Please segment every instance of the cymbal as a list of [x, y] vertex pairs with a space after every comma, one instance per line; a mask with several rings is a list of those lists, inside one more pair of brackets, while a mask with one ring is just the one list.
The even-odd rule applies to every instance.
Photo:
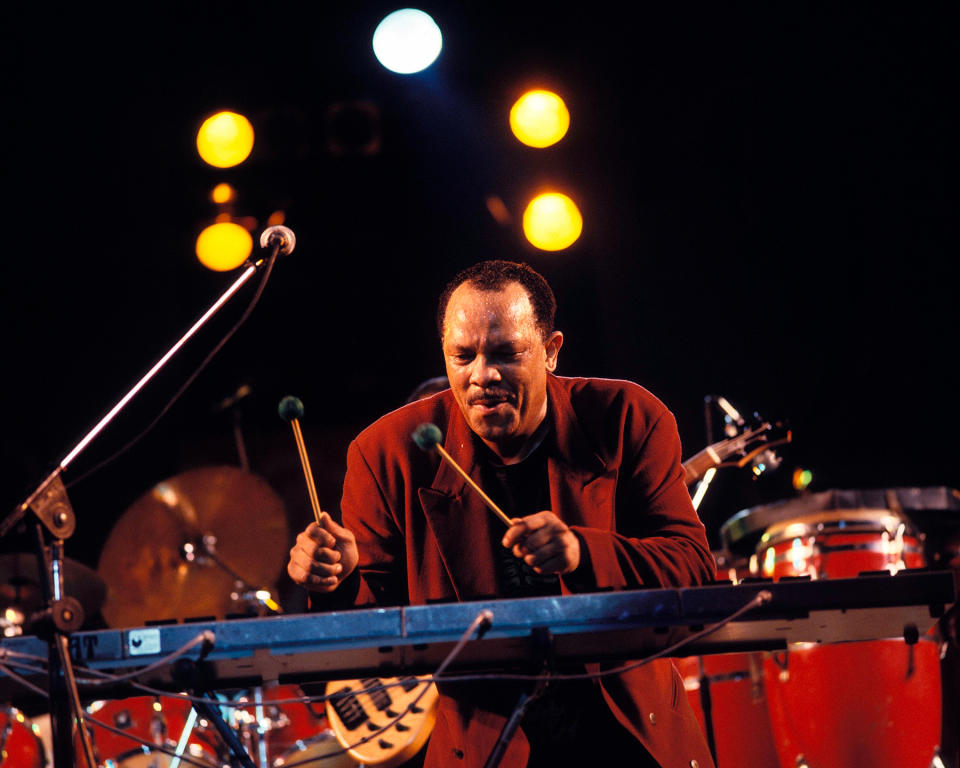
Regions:
[[[232, 466], [215, 466], [191, 470], [160, 482], [129, 506], [113, 527], [101, 553], [97, 569], [107, 586], [107, 596], [101, 613], [109, 627], [140, 626], [151, 621], [212, 616], [221, 618], [234, 610], [231, 593], [236, 591], [235, 577], [241, 578], [254, 588], [272, 587], [288, 557], [288, 524], [283, 502], [264, 479]], [[204, 555], [204, 540], [213, 544], [214, 558]]]
[[[0, 555], [0, 604], [3, 608], [14, 607], [26, 614], [44, 608], [43, 592], [37, 558], [34, 553], [9, 553]], [[74, 560], [64, 557], [63, 568], [64, 594], [78, 600], [88, 618], [102, 607], [106, 593], [106, 585], [96, 571]]]

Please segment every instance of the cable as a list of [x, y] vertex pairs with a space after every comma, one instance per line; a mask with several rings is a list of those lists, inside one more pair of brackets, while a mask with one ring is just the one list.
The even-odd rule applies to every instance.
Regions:
[[254, 308], [259, 301], [272, 271], [278, 253], [276, 248], [270, 256], [262, 278], [249, 304], [241, 316], [214, 347], [180, 387], [152, 421], [142, 431], [111, 455], [69, 482], [64, 486], [69, 489], [110, 464], [136, 445], [139, 441], [149, 433], [178, 400], [209, 363], [248, 318]]
[[84, 680], [85, 684], [95, 686], [128, 681], [159, 668], [166, 666], [199, 644], [206, 644], [213, 645], [216, 636], [211, 630], [204, 630], [183, 646], [166, 656], [132, 672], [121, 675], [115, 675], [82, 667], [76, 668], [87, 673], [94, 674], [101, 679], [95, 680]]
[[0, 671], [22, 685], [45, 698], [49, 698], [49, 693], [45, 690], [33, 684], [17, 673], [8, 665], [0, 663]]
[[554, 673], [542, 675], [503, 673], [450, 676], [443, 679], [450, 682], [495, 681], [535, 681], [548, 679], [554, 681], [596, 679], [619, 674], [641, 667], [659, 658], [675, 655], [678, 650], [717, 631], [748, 611], [770, 602], [772, 595], [768, 590], [759, 592], [743, 606], [722, 620], [667, 647], [643, 659], [603, 671], [592, 673], [588, 672], [564, 674]]

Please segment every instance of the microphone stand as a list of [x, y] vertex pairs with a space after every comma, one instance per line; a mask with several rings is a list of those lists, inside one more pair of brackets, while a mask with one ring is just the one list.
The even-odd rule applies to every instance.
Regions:
[[[506, 752], [508, 746], [516, 730], [519, 726], [530, 704], [542, 695], [547, 686], [547, 680], [539, 679], [535, 684], [531, 692], [521, 692], [517, 699], [511, 714], [502, 728], [497, 740], [484, 763], [484, 768], [498, 768]], [[537, 628], [532, 631], [533, 653], [533, 660], [538, 660], [540, 664], [535, 664], [540, 670], [553, 669], [555, 665], [554, 650], [554, 640], [549, 630], [545, 628]]]
[[[96, 766], [89, 732], [85, 724], [69, 648], [69, 634], [83, 626], [85, 616], [79, 601], [64, 594], [63, 544], [75, 531], [76, 519], [60, 475], [68, 466], [180, 349], [249, 279], [264, 263], [270, 269], [282, 249], [292, 250], [292, 244], [282, 236], [260, 241], [269, 251], [267, 257], [248, 263], [241, 275], [194, 324], [78, 443], [29, 497], [0, 523], [0, 539], [4, 538], [31, 510], [39, 522], [36, 527], [38, 563], [43, 594], [47, 607], [34, 622], [36, 630], [48, 642], [48, 665], [50, 686], [51, 726], [55, 768], [74, 768], [72, 723], [76, 724], [88, 767]], [[44, 527], [55, 538], [49, 549], [44, 546]]]

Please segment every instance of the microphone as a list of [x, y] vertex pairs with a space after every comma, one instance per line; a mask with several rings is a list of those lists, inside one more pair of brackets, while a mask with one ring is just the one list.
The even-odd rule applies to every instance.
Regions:
[[513, 525], [512, 521], [502, 510], [458, 464], [440, 444], [443, 436], [441, 430], [433, 423], [422, 423], [412, 432], [412, 439], [419, 448], [425, 452], [436, 450], [478, 494], [490, 510], [497, 516], [509, 527]]
[[288, 255], [294, 250], [296, 243], [296, 238], [294, 233], [290, 228], [280, 225], [274, 225], [264, 230], [261, 234], [259, 242], [261, 248], [265, 249], [274, 246], [278, 247], [278, 255]]

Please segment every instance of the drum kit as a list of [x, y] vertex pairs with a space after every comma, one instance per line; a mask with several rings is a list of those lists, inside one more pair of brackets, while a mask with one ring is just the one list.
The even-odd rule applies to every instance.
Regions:
[[[718, 767], [757, 766], [848, 768], [855, 766], [922, 768], [941, 766], [940, 747], [955, 737], [956, 724], [940, 710], [955, 694], [942, 698], [943, 685], [951, 692], [959, 681], [941, 678], [941, 653], [949, 643], [931, 634], [917, 638], [794, 647], [782, 652], [735, 653], [676, 659], [691, 703], [713, 747]], [[738, 583], [761, 579], [822, 579], [855, 577], [867, 571], [896, 573], [904, 569], [960, 566], [957, 535], [940, 535], [960, 528], [960, 493], [949, 488], [907, 488], [886, 490], [830, 491], [745, 510], [726, 521], [720, 530], [724, 548], [715, 554], [719, 577]]]
[[[230, 465], [194, 469], [154, 485], [122, 514], [108, 535], [96, 570], [66, 558], [64, 581], [70, 595], [79, 601], [88, 617], [99, 614], [108, 627], [123, 628], [157, 622], [263, 615], [281, 610], [264, 584], [273, 584], [289, 547], [287, 517], [282, 501], [262, 478]], [[87, 703], [85, 719], [98, 765], [125, 768], [174, 768], [183, 763], [218, 768], [230, 761], [225, 741], [185, 696], [173, 693]], [[332, 768], [349, 768], [359, 763], [343, 750], [329, 724], [323, 704], [315, 704], [300, 686], [279, 684], [218, 695], [220, 711], [259, 768], [319, 760]], [[36, 557], [26, 552], [0, 556], [0, 617], [5, 636], [20, 635], [32, 614], [44, 608]], [[49, 714], [31, 717], [13, 707], [0, 708], [0, 767], [42, 768], [53, 763]], [[78, 737], [75, 746], [78, 767], [87, 768]]]

